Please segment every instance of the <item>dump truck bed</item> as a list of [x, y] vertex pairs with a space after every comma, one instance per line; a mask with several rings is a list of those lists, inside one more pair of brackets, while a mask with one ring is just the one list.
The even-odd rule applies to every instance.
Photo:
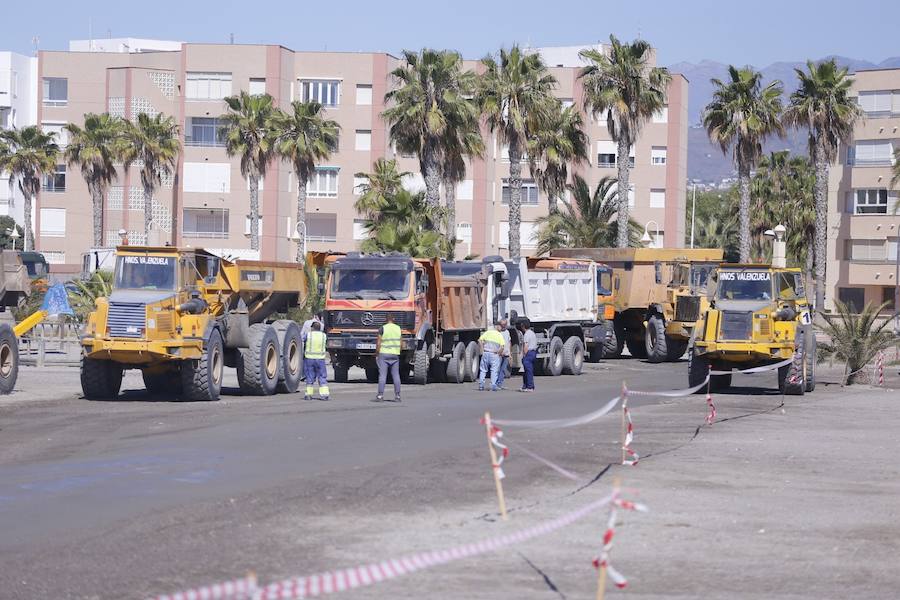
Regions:
[[524, 316], [534, 323], [545, 322], [588, 322], [596, 320], [596, 287], [595, 272], [589, 262], [581, 261], [533, 261], [523, 258], [517, 263], [508, 263], [510, 284], [510, 308], [520, 316]]
[[436, 325], [442, 331], [480, 330], [487, 328], [485, 303], [486, 295], [486, 278], [479, 263], [449, 263], [435, 261], [437, 299], [438, 303]]

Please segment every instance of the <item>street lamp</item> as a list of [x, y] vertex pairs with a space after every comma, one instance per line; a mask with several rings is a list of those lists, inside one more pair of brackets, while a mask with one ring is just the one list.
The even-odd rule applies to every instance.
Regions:
[[766, 230], [763, 235], [769, 238], [773, 238], [773, 247], [772, 266], [776, 268], [786, 268], [786, 248], [785, 235], [786, 229], [784, 225], [779, 224], [774, 229]]
[[[645, 229], [640, 241], [645, 247], [650, 247], [654, 241], [658, 243], [660, 233], [659, 224], [655, 220], [651, 220], [645, 223]], [[649, 229], [651, 222], [655, 227], [655, 236], [653, 239], [649, 234]]]
[[305, 222], [299, 222], [291, 238], [294, 242], [298, 244], [298, 262], [302, 261], [306, 254], [307, 250], [307, 230]]
[[127, 231], [124, 229], [119, 229], [117, 233], [120, 239], [120, 245], [124, 245], [122, 246], [128, 245], [127, 235]]
[[17, 240], [22, 236], [18, 232], [17, 228], [13, 227], [12, 229], [7, 229], [7, 233], [9, 234], [13, 241], [13, 249], [16, 250]]

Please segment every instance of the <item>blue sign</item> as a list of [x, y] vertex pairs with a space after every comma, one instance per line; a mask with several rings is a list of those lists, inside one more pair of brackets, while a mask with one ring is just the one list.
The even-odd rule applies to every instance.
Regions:
[[46, 292], [42, 306], [42, 310], [46, 311], [50, 315], [75, 315], [69, 303], [67, 292], [63, 284], [57, 283], [49, 288]]

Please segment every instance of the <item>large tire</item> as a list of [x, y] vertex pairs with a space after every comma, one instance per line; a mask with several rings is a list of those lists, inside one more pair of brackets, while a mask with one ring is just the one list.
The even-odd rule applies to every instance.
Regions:
[[665, 333], [665, 324], [663, 318], [657, 314], [653, 314], [648, 320], [645, 329], [645, 346], [644, 350], [646, 358], [652, 363], [658, 363], [667, 361], [669, 356], [668, 339]]
[[182, 389], [181, 375], [178, 370], [172, 369], [171, 370], [152, 372], [142, 371], [142, 376], [146, 390], [150, 395], [155, 396], [176, 397], [181, 395]]
[[552, 376], [558, 376], [562, 374], [564, 362], [563, 357], [564, 345], [562, 339], [555, 335], [551, 340], [549, 347], [549, 354], [545, 364], [545, 373]]
[[581, 375], [584, 361], [584, 343], [580, 338], [573, 336], [565, 341], [563, 348], [563, 373], [570, 375]]
[[646, 348], [646, 343], [643, 335], [638, 337], [634, 337], [631, 332], [626, 330], [625, 335], [625, 343], [632, 357], [636, 359], [647, 359]]
[[474, 382], [478, 380], [480, 369], [481, 354], [478, 342], [472, 341], [466, 346], [465, 355], [465, 381], [470, 382]]
[[281, 341], [281, 368], [279, 373], [277, 389], [277, 393], [294, 393], [299, 389], [303, 371], [302, 353], [303, 349], [300, 326], [295, 322], [288, 320], [280, 320], [273, 323]]
[[120, 365], [112, 361], [93, 359], [82, 356], [81, 361], [80, 378], [84, 397], [89, 400], [108, 399], [114, 399], [118, 394], [122, 383], [123, 370]]
[[809, 393], [814, 391], [816, 386], [817, 343], [814, 332], [810, 330], [807, 334], [805, 362], [805, 392]]
[[219, 399], [220, 395], [224, 371], [224, 350], [221, 335], [218, 330], [213, 330], [204, 346], [202, 358], [195, 360], [184, 361], [181, 370], [181, 384], [182, 390], [181, 399], [189, 401], [214, 401]]
[[273, 395], [276, 391], [280, 366], [280, 352], [276, 330], [270, 325], [259, 323], [250, 326], [248, 336], [248, 347], [240, 349], [241, 356], [238, 362], [238, 379], [240, 388], [245, 395]]
[[464, 383], [466, 375], [466, 345], [459, 341], [454, 347], [451, 355], [447, 363], [446, 372], [446, 381], [449, 383]]
[[678, 362], [687, 350], [689, 345], [689, 341], [670, 338], [667, 338], [667, 343], [668, 355], [667, 360], [670, 362]]
[[594, 326], [591, 332], [591, 336], [593, 340], [588, 357], [588, 362], [598, 362], [603, 359], [614, 358], [620, 353], [615, 328], [610, 321], [601, 325]]
[[417, 385], [425, 385], [428, 383], [429, 367], [430, 369], [429, 350], [427, 346], [414, 351], [413, 364], [413, 383]]
[[[692, 388], [698, 386], [706, 380], [710, 370], [710, 362], [708, 358], [702, 355], [697, 354], [693, 349], [690, 353], [688, 367], [688, 387]], [[701, 389], [694, 393], [702, 393], [706, 391]]]
[[13, 329], [8, 324], [4, 323], [0, 325], [0, 395], [10, 394], [13, 390], [17, 380], [19, 365], [18, 343]]
[[803, 395], [805, 391], [806, 385], [804, 378], [805, 346], [804, 339], [805, 335], [804, 331], [798, 331], [795, 338], [795, 347], [794, 356], [792, 362], [778, 369], [778, 377], [779, 389], [783, 395]]

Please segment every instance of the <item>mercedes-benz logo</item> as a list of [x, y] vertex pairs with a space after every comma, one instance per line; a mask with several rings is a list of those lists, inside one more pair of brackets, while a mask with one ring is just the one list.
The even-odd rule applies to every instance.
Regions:
[[374, 315], [370, 312], [365, 312], [361, 317], [361, 324], [368, 326], [372, 325], [375, 321]]

